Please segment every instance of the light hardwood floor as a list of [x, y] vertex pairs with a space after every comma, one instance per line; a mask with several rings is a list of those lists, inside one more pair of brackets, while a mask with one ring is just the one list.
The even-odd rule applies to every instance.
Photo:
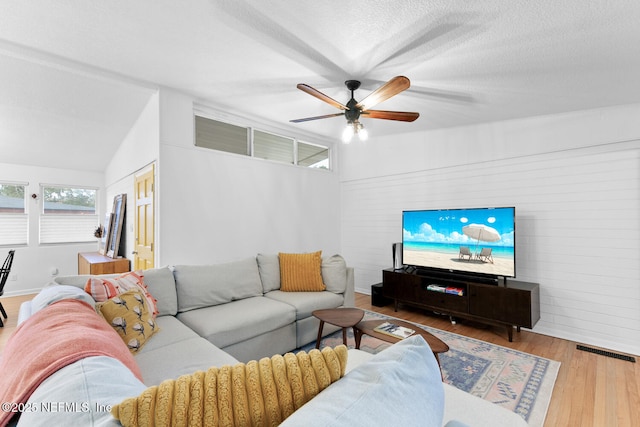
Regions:
[[[356, 307], [453, 332], [561, 362], [561, 365], [544, 427], [605, 427], [640, 427], [640, 368], [638, 364], [576, 350], [577, 343], [524, 331], [514, 334], [514, 341], [509, 343], [504, 329], [461, 321], [454, 325], [447, 318], [434, 315], [427, 311], [404, 305], [395, 313], [392, 305], [381, 307], [372, 306], [370, 296], [356, 292]], [[9, 317], [5, 321], [5, 327], [0, 329], [0, 349], [4, 348], [7, 340], [16, 327], [17, 314], [21, 303], [31, 299], [33, 295], [6, 297], [1, 300]]]

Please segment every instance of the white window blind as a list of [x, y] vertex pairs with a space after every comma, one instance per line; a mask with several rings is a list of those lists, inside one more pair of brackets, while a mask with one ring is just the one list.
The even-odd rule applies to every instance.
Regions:
[[248, 135], [249, 129], [245, 127], [241, 127], [218, 121], [198, 116], [195, 116], [195, 145], [201, 147], [238, 154], [249, 155]]
[[24, 214], [2, 214], [0, 217], [0, 245], [20, 245], [28, 243], [28, 215]]
[[71, 243], [96, 241], [96, 239], [93, 234], [99, 223], [98, 215], [40, 215], [40, 244], [59, 243]]

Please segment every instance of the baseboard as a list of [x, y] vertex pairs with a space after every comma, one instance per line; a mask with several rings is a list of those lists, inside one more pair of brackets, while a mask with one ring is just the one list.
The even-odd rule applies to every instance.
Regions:
[[353, 290], [357, 293], [359, 293], [367, 295], [371, 295], [371, 288], [359, 288], [357, 287]]
[[30, 289], [15, 291], [5, 291], [3, 295], [3, 297], [11, 297], [29, 295], [35, 294], [39, 293], [42, 289], [43, 288], [32, 288], [34, 289]]

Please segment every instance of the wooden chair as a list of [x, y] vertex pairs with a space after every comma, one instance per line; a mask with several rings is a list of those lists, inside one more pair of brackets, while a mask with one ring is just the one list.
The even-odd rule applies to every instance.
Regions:
[[473, 256], [469, 248], [469, 247], [464, 246], [460, 246], [459, 258], [462, 259], [464, 259], [464, 257], [468, 256], [468, 260], [471, 260]]
[[[0, 271], [0, 296], [2, 296], [5, 284], [9, 276], [14, 256], [14, 250], [10, 250], [7, 257], [4, 262]], [[0, 301], [0, 312], [5, 320], [7, 317], [6, 312]], [[5, 325], [0, 317], [0, 327], [3, 327]]]
[[493, 263], [492, 252], [492, 248], [482, 248], [481, 252], [476, 255], [476, 258], [484, 262], [489, 262]]

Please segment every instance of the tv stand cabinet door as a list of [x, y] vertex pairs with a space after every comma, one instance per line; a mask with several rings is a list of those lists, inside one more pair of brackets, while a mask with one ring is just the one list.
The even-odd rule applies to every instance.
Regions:
[[383, 270], [383, 296], [391, 299], [409, 301], [417, 300], [420, 298], [421, 282], [421, 277], [401, 272], [390, 271], [388, 270]]
[[[538, 319], [532, 315], [537, 311], [532, 304], [537, 299], [532, 297], [532, 293], [533, 289], [517, 289], [499, 286], [475, 284], [469, 284], [469, 308], [472, 315], [496, 321], [511, 325], [532, 328]], [[536, 284], [535, 291], [539, 290]]]

